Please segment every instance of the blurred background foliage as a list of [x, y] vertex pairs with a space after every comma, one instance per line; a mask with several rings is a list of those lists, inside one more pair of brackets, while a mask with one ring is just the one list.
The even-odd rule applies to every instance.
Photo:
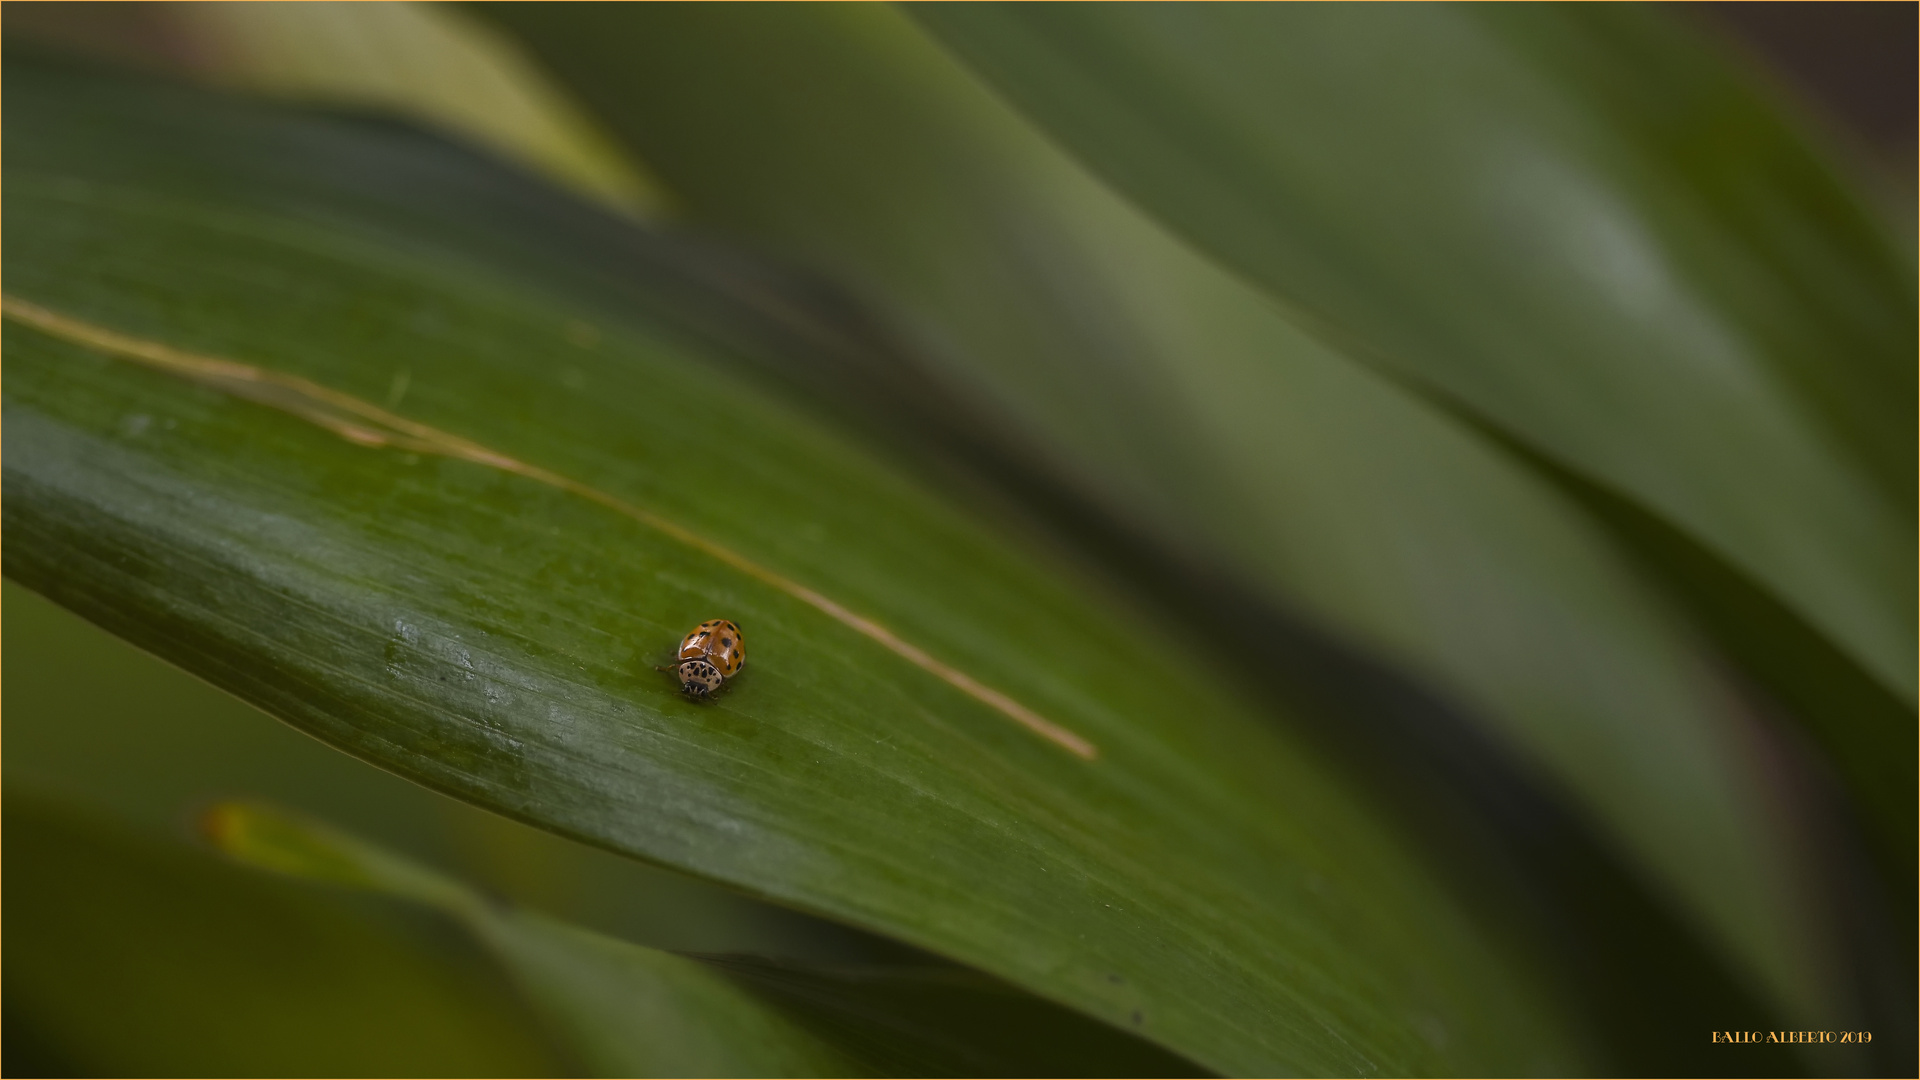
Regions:
[[[9, 59], [64, 57], [302, 109], [393, 117], [474, 145], [649, 234], [715, 245], [725, 274], [764, 282], [812, 348], [739, 346], [711, 360], [861, 440], [929, 486], [1188, 640], [1227, 619], [1237, 631], [1206, 654], [1415, 850], [1551, 994], [1578, 1071], [1910, 1072], [1914, 932], [1912, 6], [1826, 5], [1781, 32], [1786, 4], [1503, 15], [1476, 8], [1221, 12], [827, 6], [40, 4], [7, 9]], [[1156, 1073], [1246, 1067], [1244, 1058], [1148, 1031], [1164, 1050], [888, 937], [886, 920], [822, 919], [519, 824], [343, 755], [9, 583], [6, 775], [14, 912], [4, 1049], [10, 1073]], [[1731, 1057], [1701, 1032], [1756, 1027], [1873, 1029], [1872, 1049]], [[255, 806], [222, 810], [209, 852], [201, 814], [225, 798], [268, 799], [399, 854]], [[1507, 201], [1479, 207], [1446, 166], [1500, 169]], [[1408, 1019], [1447, 1069], [1489, 1066]], [[1593, 377], [1529, 378], [1547, 354]], [[299, 857], [243, 843], [260, 821]], [[1854, 59], [1897, 39], [1905, 50], [1877, 67]]]

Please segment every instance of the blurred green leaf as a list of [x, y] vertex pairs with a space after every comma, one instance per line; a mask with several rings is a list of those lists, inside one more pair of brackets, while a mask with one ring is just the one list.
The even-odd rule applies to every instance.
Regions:
[[846, 1075], [863, 1070], [831, 1045], [695, 961], [630, 944], [518, 910], [498, 907], [455, 881], [344, 836], [261, 807], [229, 803], [215, 808], [207, 817], [207, 833], [225, 851], [253, 865], [323, 881], [380, 891], [438, 908], [462, 922], [514, 972], [532, 1000], [596, 1075], [757, 1076]]
[[[916, 7], [916, 17], [1101, 175], [1185, 235], [1322, 326], [1326, 335], [1571, 474], [1613, 515], [1648, 514], [1620, 531], [1666, 564], [1677, 594], [1692, 597], [1761, 679], [1779, 684], [1897, 840], [1895, 880], [1911, 878], [1913, 772], [1884, 765], [1914, 757], [1914, 290], [1909, 240], [1891, 231], [1774, 109], [1659, 13], [1627, 6], [1439, 5], [1384, 11], [1331, 6], [1050, 8], [982, 5]], [[1834, 645], [1899, 704], [1881, 708], [1814, 644], [1798, 644], [1796, 618]], [[1743, 577], [1785, 610], [1734, 596]], [[1715, 559], [1733, 570], [1698, 584], [1697, 563]], [[1776, 640], [1751, 641], [1756, 616]], [[1706, 560], [1674, 547], [1700, 544]]]
[[498, 906], [456, 882], [339, 833], [261, 805], [228, 803], [206, 816], [207, 832], [222, 849], [248, 863], [281, 872], [389, 893], [435, 907], [461, 920], [503, 960], [597, 1073], [609, 1075], [1101, 1075], [1137, 1072], [1144, 1075], [1192, 1075], [1191, 1067], [1176, 1057], [1149, 1050], [1130, 1036], [1010, 990], [962, 969], [934, 966], [822, 968], [791, 960], [717, 956], [686, 958], [640, 947], [523, 911]]
[[9, 1075], [551, 1075], [564, 1068], [497, 969], [443, 927], [438, 932], [388, 905], [344, 902], [338, 895], [240, 870], [205, 855], [92, 820], [43, 797], [26, 795], [11, 778], [5, 800], [8, 940], [5, 982]]
[[[1808, 893], [1829, 888], [1819, 842], [1782, 844], [1780, 824], [1808, 812], [1769, 762], [1787, 756], [1725, 659], [1570, 497], [1462, 424], [1294, 327], [1279, 304], [1135, 211], [1033, 130], [899, 13], [881, 5], [785, 5], [742, 20], [721, 6], [491, 5], [475, 9], [511, 28], [661, 175], [690, 220], [811, 262], [883, 303], [916, 346], [922, 395], [976, 404], [970, 435], [1056, 473], [1072, 490], [1197, 563], [1224, 567], [1280, 609], [1297, 609], [1455, 700], [1601, 826], [1651, 888], [1793, 1015], [1856, 1015], [1839, 927]], [[1347, 722], [1375, 767], [1411, 739], [1362, 715]], [[1631, 932], [1614, 954], [1637, 982], [1666, 955], [1625, 960], [1650, 944]], [[1255, 652], [1245, 625], [1241, 659], [1256, 677], [1288, 668], [1289, 657]], [[851, 401], [898, 371], [854, 370], [837, 396]], [[1206, 595], [1189, 603], [1202, 621], [1221, 617]], [[1147, 586], [1165, 596], [1190, 584], [1175, 577]], [[1479, 773], [1448, 778], [1465, 788], [1491, 787]]]
[[55, 2], [16, 12], [8, 21], [9, 38], [275, 97], [394, 112], [464, 136], [540, 171], [562, 185], [627, 213], [648, 217], [662, 209], [659, 188], [507, 41], [450, 5], [400, 2], [358, 3], [323, 0], [295, 5], [260, 3], [205, 4], [189, 2], [98, 4]]
[[[6, 573], [126, 638], [383, 767], [512, 816], [931, 948], [1226, 1071], [1529, 1071], [1572, 1067], [1563, 1021], [1494, 930], [1473, 925], [1423, 866], [1298, 747], [1180, 659], [1171, 640], [1086, 588], [1072, 568], [1029, 555], [833, 433], [702, 358], [705, 348], [649, 311], [690, 304], [692, 258], [441, 143], [389, 127], [304, 117], [169, 89], [33, 72], [10, 66]], [[654, 669], [688, 625], [722, 613], [754, 637], [747, 667], [721, 701], [697, 706]], [[704, 295], [708, 307], [750, 322], [764, 315], [736, 296]]]

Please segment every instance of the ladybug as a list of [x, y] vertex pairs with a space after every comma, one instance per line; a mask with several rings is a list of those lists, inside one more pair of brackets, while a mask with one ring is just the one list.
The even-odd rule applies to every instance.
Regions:
[[725, 682], [739, 671], [744, 661], [743, 635], [738, 625], [729, 620], [717, 619], [704, 622], [685, 635], [680, 644], [674, 667], [657, 669], [675, 671], [680, 681], [683, 692], [698, 700], [705, 700], [721, 689]]

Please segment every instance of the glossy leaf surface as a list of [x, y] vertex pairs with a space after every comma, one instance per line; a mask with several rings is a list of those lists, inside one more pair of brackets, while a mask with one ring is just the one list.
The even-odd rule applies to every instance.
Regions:
[[494, 898], [656, 950], [775, 955], [825, 963], [877, 963], [900, 952], [898, 946], [722, 888], [521, 824], [368, 766], [137, 648], [10, 580], [0, 585], [12, 664], [6, 685], [6, 782], [80, 803], [152, 832], [171, 832], [220, 799], [256, 798], [329, 822], [468, 883]]
[[147, 830], [172, 832], [214, 801], [243, 797], [265, 800], [333, 823], [471, 883], [491, 896], [638, 944], [678, 951], [762, 953], [837, 962], [866, 962], [887, 946], [727, 890], [564, 839], [443, 796], [349, 757], [106, 632], [10, 580], [0, 587], [7, 631], [5, 782], [59, 795]]
[[[403, 131], [228, 105], [185, 92], [8, 73], [7, 574], [360, 757], [503, 813], [940, 951], [1229, 1072], [1555, 1069], [1574, 1059], [1549, 1009], [1498, 939], [1473, 926], [1409, 853], [1305, 754], [1229, 695], [1183, 668], [1153, 627], [894, 472], [863, 449], [702, 358], [710, 348], [648, 314], [692, 294], [710, 309], [760, 319], [750, 303], [689, 281], [672, 249], [438, 142]], [[718, 702], [697, 706], [654, 669], [689, 625], [718, 614], [738, 620], [752, 640], [746, 668]]]

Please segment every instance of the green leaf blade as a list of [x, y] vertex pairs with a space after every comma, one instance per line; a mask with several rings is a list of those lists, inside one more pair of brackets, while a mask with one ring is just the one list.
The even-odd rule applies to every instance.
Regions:
[[[246, 121], [224, 130], [208, 104], [205, 140], [166, 152], [197, 159], [169, 191], [128, 192], [108, 135], [84, 153], [16, 140], [11, 291], [94, 330], [65, 336], [7, 319], [8, 574], [358, 756], [512, 816], [936, 949], [1228, 1071], [1545, 1067], [1571, 1053], [1525, 980], [1406, 852], [1308, 758], [1225, 693], [1186, 677], [1153, 630], [718, 367], [633, 312], [567, 301], [484, 256], [455, 260], [387, 221], [334, 204], [316, 226], [290, 159], [246, 152]], [[634, 507], [794, 581], [1094, 743], [1100, 758], [1084, 761], [842, 619], [619, 507]], [[397, 399], [403, 416], [535, 470], [356, 430], [307, 398], [273, 399], [256, 375], [210, 375], [219, 359], [303, 379], [366, 404]], [[756, 642], [737, 685], [703, 709], [652, 668], [691, 623], [717, 614], [739, 620]], [[101, 332], [194, 357], [193, 378], [101, 345]], [[371, 160], [414, 165], [414, 143], [371, 135]], [[599, 333], [590, 348], [567, 332], [578, 321]]]

